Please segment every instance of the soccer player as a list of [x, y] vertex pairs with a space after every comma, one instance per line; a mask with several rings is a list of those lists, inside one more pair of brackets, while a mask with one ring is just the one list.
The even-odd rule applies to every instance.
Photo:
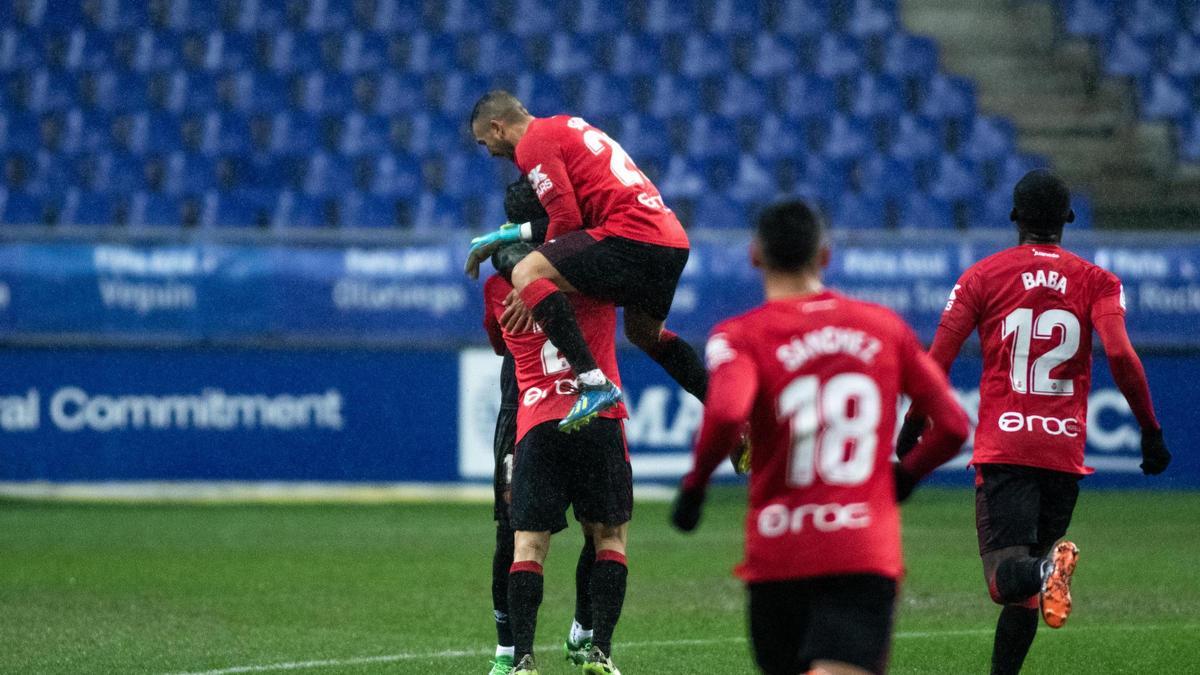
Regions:
[[[978, 329], [984, 361], [973, 462], [976, 472], [976, 526], [985, 579], [992, 599], [1002, 607], [994, 639], [991, 673], [1018, 673], [1037, 631], [1039, 603], [1043, 620], [1054, 629], [1063, 626], [1071, 610], [1070, 583], [1079, 552], [1074, 543], [1063, 541], [1077, 500], [1079, 479], [1093, 471], [1084, 462], [1093, 327], [1103, 342], [1113, 376], [1142, 429], [1143, 472], [1149, 476], [1163, 472], [1171, 459], [1154, 413], [1145, 373], [1126, 333], [1124, 292], [1119, 278], [1061, 247], [1064, 224], [1074, 221], [1067, 185], [1049, 171], [1036, 170], [1023, 177], [1014, 188], [1012, 218], [1018, 231], [1019, 244], [982, 260], [965, 271], [951, 292], [929, 354], [947, 372], [967, 337]], [[923, 413], [933, 409], [915, 402], [897, 444], [901, 457], [912, 446], [924, 425]]]
[[[891, 310], [844, 296], [821, 286], [822, 271], [830, 257], [818, 216], [802, 202], [785, 202], [768, 208], [759, 219], [750, 259], [763, 273], [766, 303], [716, 326], [705, 349], [711, 383], [690, 472], [684, 477], [671, 518], [676, 527], [689, 532], [699, 523], [706, 485], [731, 441], [749, 421], [753, 446], [744, 559], [736, 572], [748, 585], [751, 638], [756, 659], [762, 671], [773, 675], [882, 673], [886, 669], [897, 583], [902, 571], [898, 501], [907, 497], [918, 480], [958, 452], [969, 431], [966, 415], [955, 401], [944, 373], [927, 357], [912, 330]], [[937, 420], [932, 432], [897, 466], [891, 460], [898, 397], [903, 393], [933, 412]]]
[[[513, 358], [504, 341], [501, 328], [491, 312], [485, 312], [484, 324], [494, 351], [503, 357], [501, 372], [501, 404], [497, 419], [494, 440], [495, 463], [494, 486], [494, 518], [497, 522], [496, 543], [492, 564], [492, 590], [494, 617], [497, 631], [497, 648], [489, 675], [508, 675], [514, 667], [514, 645], [508, 618], [508, 579], [513, 560], [514, 533], [509, 520], [509, 507], [511, 496], [512, 457], [516, 439], [519, 392]], [[567, 658], [577, 665], [582, 665], [591, 647], [591, 607], [588, 592], [595, 555], [592, 537], [586, 532], [576, 571], [576, 601], [575, 618], [564, 646]], [[546, 214], [529, 184], [522, 178], [507, 186], [504, 203], [506, 216], [510, 222], [521, 223], [547, 219]], [[493, 266], [511, 273], [511, 256], [507, 265], [498, 254], [493, 256]]]
[[[600, 412], [597, 420], [571, 436], [559, 430], [559, 423], [573, 405], [575, 382], [569, 365], [538, 325], [522, 330], [502, 329], [503, 339], [513, 355], [520, 389], [512, 486], [511, 525], [515, 531], [513, 560], [508, 579], [508, 608], [516, 665], [514, 675], [537, 675], [533, 644], [543, 585], [542, 569], [552, 534], [566, 528], [565, 510], [570, 504], [596, 550], [588, 592], [591, 610], [592, 644], [582, 664], [583, 672], [595, 675], [620, 675], [611, 659], [613, 633], [622, 609], [627, 579], [626, 534], [632, 511], [632, 475], [621, 421], [627, 414], [622, 403]], [[581, 320], [582, 333], [618, 386], [619, 380], [615, 352], [615, 306], [576, 293], [570, 299]], [[499, 324], [511, 285], [500, 275], [485, 284], [485, 307]], [[508, 274], [533, 248], [519, 242], [497, 250], [493, 258], [502, 275]]]
[[567, 294], [575, 292], [624, 307], [625, 336], [664, 368], [688, 392], [704, 401], [707, 375], [695, 349], [664, 327], [677, 284], [689, 256], [689, 241], [675, 214], [665, 205], [656, 187], [645, 177], [617, 142], [580, 118], [563, 115], [535, 119], [517, 99], [506, 91], [490, 91], [477, 102], [469, 119], [473, 135], [493, 156], [511, 159], [530, 182], [550, 216], [545, 229], [510, 224], [473, 241], [467, 264], [468, 275], [477, 276], [479, 263], [502, 243], [521, 240], [544, 243], [513, 270], [513, 290], [500, 321], [510, 330], [526, 329], [535, 319], [569, 363], [579, 382], [579, 396], [560, 424], [568, 432], [588, 424], [599, 412], [619, 404], [622, 392], [599, 365], [582, 332]]

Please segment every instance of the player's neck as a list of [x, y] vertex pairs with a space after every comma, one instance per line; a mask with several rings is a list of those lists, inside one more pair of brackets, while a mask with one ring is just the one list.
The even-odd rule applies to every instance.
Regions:
[[771, 301], [813, 295], [825, 290], [819, 274], [805, 273], [798, 274], [773, 272], [769, 270], [764, 270], [764, 285], [766, 300]]
[[514, 148], [519, 143], [526, 133], [531, 122], [536, 118], [529, 116], [522, 121], [514, 123], [512, 127], [512, 132], [515, 137], [513, 141]]

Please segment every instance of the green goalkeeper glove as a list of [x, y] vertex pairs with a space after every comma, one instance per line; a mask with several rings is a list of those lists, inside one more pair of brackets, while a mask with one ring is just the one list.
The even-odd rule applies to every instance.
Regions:
[[493, 252], [505, 244], [521, 241], [521, 228], [519, 224], [513, 223], [506, 223], [497, 230], [472, 239], [464, 271], [472, 279], [478, 278], [480, 263], [491, 256]]

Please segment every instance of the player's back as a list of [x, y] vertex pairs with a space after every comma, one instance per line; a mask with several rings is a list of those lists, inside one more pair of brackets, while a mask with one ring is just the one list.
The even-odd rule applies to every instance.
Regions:
[[1013, 463], [1078, 473], [1089, 472], [1083, 465], [1088, 397], [1091, 379], [1093, 322], [1100, 315], [1125, 311], [1120, 281], [1107, 271], [1056, 245], [1026, 245], [1012, 247], [978, 262], [964, 274], [949, 303], [941, 324], [957, 331], [969, 330], [968, 319], [973, 318], [979, 332], [984, 362], [974, 456], [975, 463]]
[[[658, 190], [616, 141], [581, 118], [561, 115], [535, 119], [517, 149], [517, 165], [525, 171], [540, 199], [549, 191], [570, 189], [578, 203], [583, 226], [599, 237], [612, 235], [649, 243], [684, 248], [688, 247], [688, 239], [676, 216], [664, 203]], [[537, 159], [547, 153], [558, 153], [567, 172], [568, 186], [555, 185], [554, 181], [564, 179], [552, 175], [552, 170]], [[547, 238], [560, 236], [553, 221]]]
[[904, 360], [921, 349], [910, 329], [892, 311], [827, 291], [800, 299], [773, 301], [718, 326], [710, 343], [708, 359], [722, 359], [722, 349], [751, 354], [759, 380], [751, 418], [753, 452], [745, 560], [738, 575], [750, 581], [865, 572], [897, 578], [901, 572], [899, 521], [890, 462]]

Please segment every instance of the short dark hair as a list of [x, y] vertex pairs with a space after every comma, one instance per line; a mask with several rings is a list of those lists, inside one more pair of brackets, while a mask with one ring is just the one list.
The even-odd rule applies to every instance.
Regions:
[[1028, 230], [1041, 233], [1058, 231], [1066, 223], [1074, 221], [1074, 215], [1071, 209], [1069, 189], [1063, 180], [1047, 169], [1037, 169], [1027, 173], [1015, 186], [1013, 192], [1013, 209], [1010, 218]]
[[772, 204], [762, 212], [757, 223], [757, 236], [764, 264], [771, 269], [788, 272], [798, 272], [809, 266], [815, 261], [822, 242], [824, 229], [820, 215], [803, 201], [791, 200]]
[[533, 188], [523, 176], [507, 186], [504, 201], [504, 208], [506, 219], [513, 223], [524, 223], [547, 217], [547, 212], [539, 200]]
[[529, 114], [524, 105], [512, 94], [505, 90], [498, 89], [487, 92], [475, 103], [470, 116], [469, 125], [473, 128], [476, 121], [480, 119], [491, 120], [496, 119], [514, 123]]
[[491, 255], [491, 262], [496, 271], [505, 279], [511, 283], [512, 272], [516, 265], [530, 253], [535, 250], [533, 246], [525, 242], [516, 242], [502, 246]]

